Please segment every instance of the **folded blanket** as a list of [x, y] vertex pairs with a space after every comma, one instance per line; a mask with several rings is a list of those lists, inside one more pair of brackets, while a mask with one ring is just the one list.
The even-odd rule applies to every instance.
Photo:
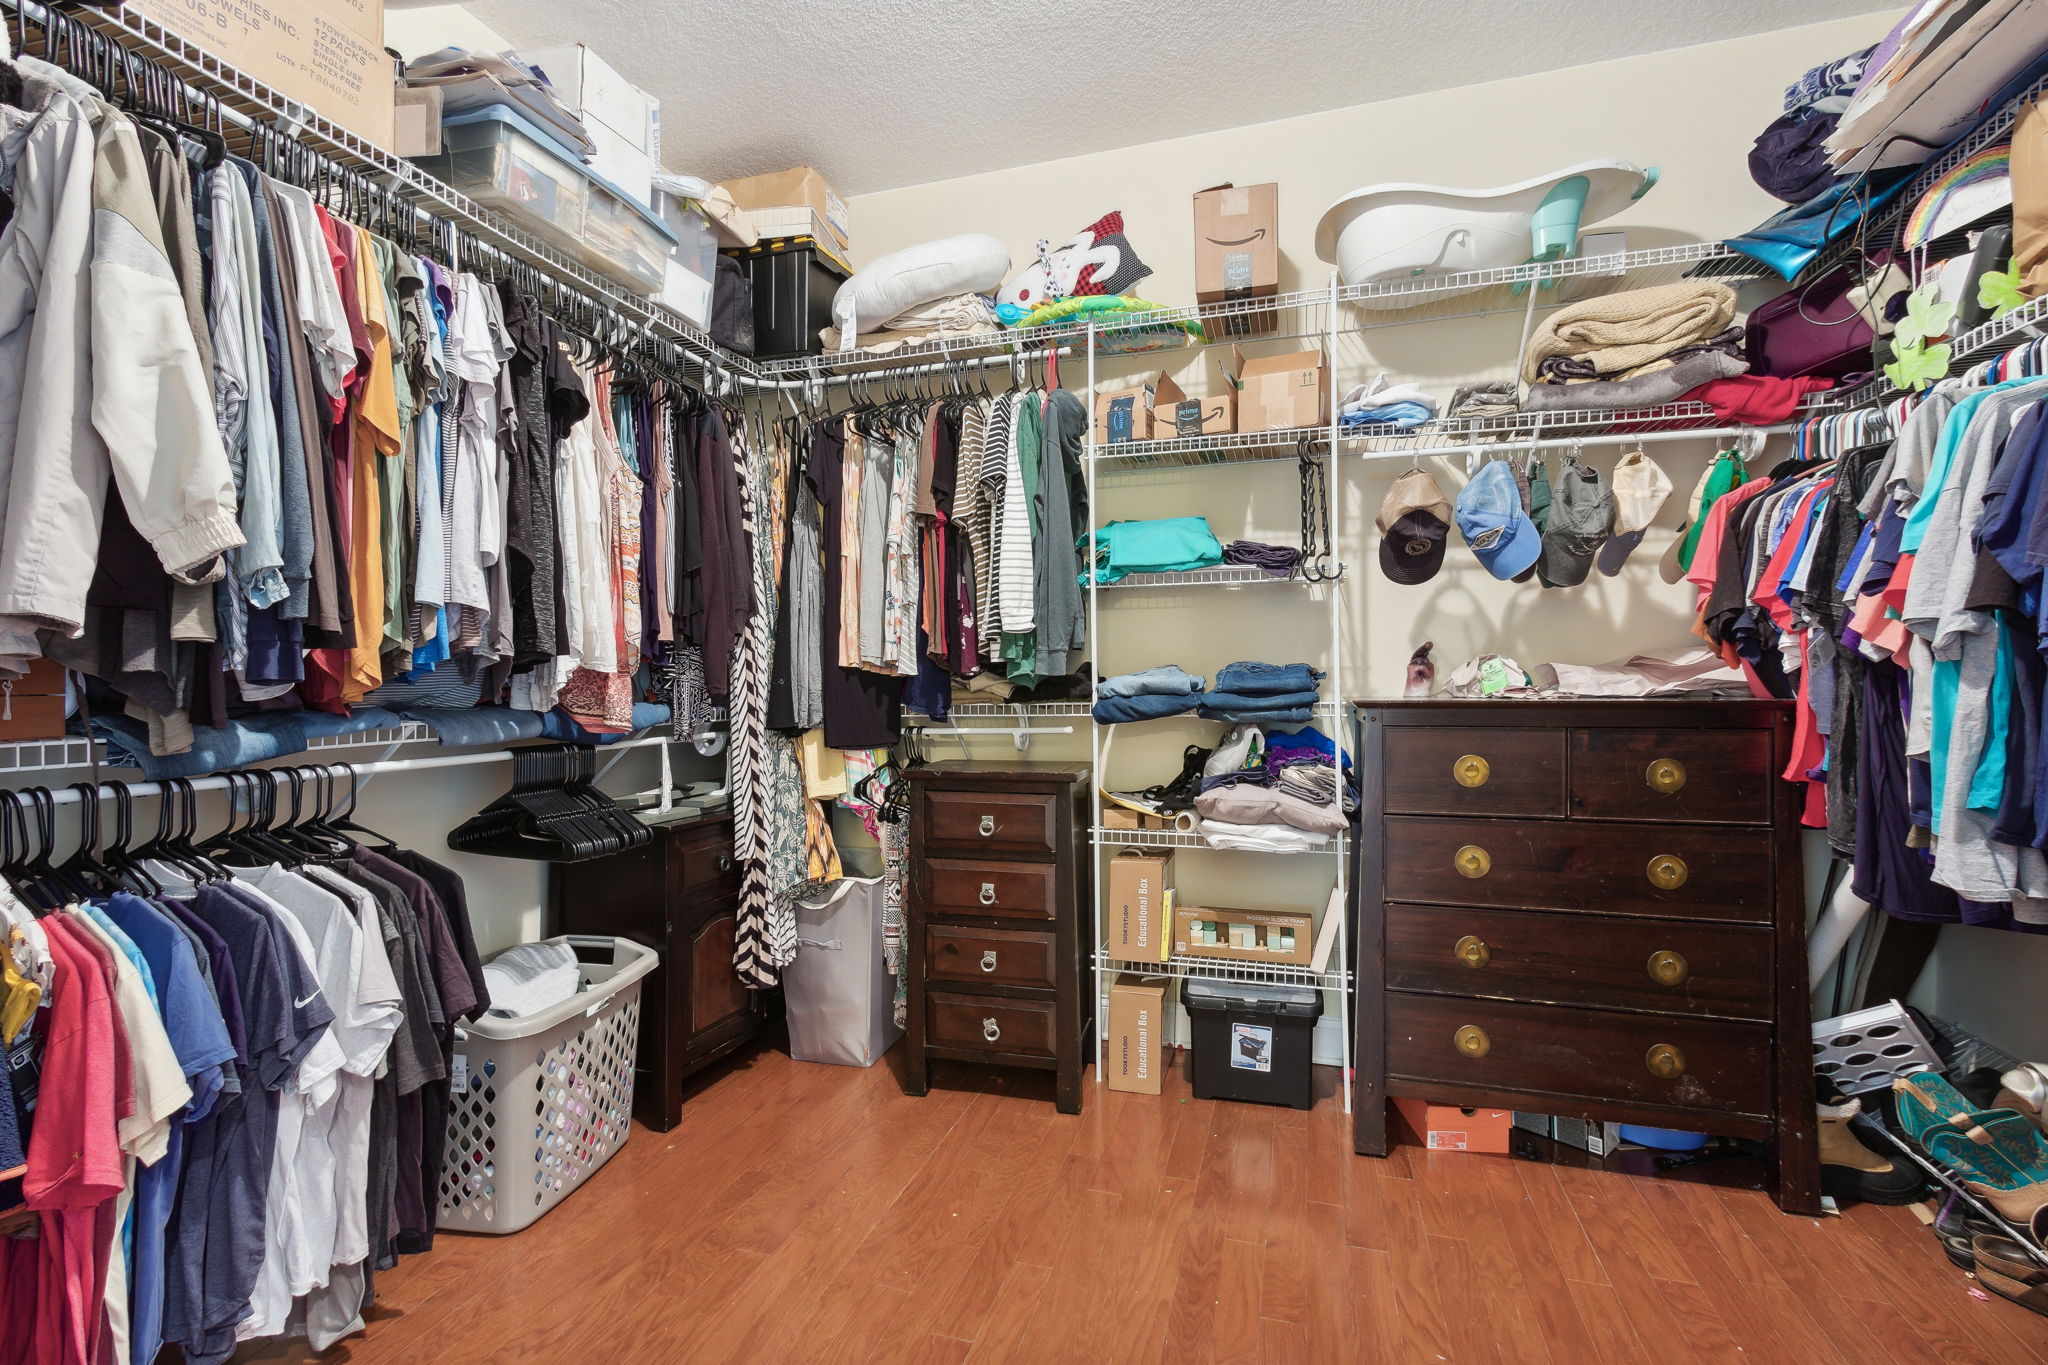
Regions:
[[1591, 380], [1633, 378], [1669, 367], [1693, 355], [1711, 351], [1746, 360], [1743, 328], [1736, 325], [1705, 341], [1677, 348], [1654, 360], [1625, 371], [1603, 372], [1593, 360], [1554, 355], [1541, 362], [1541, 379], [1551, 382], [1582, 382]]
[[[962, 294], [929, 302], [895, 318], [876, 330], [858, 334], [854, 340], [858, 348], [885, 353], [916, 342], [942, 337], [960, 337], [994, 333], [1002, 330], [991, 301], [980, 294]], [[819, 334], [827, 355], [840, 350], [841, 334], [837, 326], [826, 326]]]
[[1205, 841], [1211, 848], [1281, 853], [1291, 853], [1323, 849], [1329, 845], [1328, 837], [1309, 832], [1284, 823], [1247, 824], [1205, 819], [1199, 829]]
[[1195, 798], [1195, 809], [1205, 820], [1218, 819], [1235, 824], [1260, 825], [1278, 822], [1313, 833], [1338, 834], [1344, 832], [1347, 822], [1327, 805], [1316, 805], [1296, 794], [1282, 789], [1240, 784], [1205, 790]]
[[1522, 378], [1531, 384], [1538, 378], [1543, 361], [1555, 355], [1592, 359], [1602, 372], [1626, 371], [1655, 360], [1675, 349], [1713, 338], [1729, 327], [1736, 314], [1736, 294], [1730, 286], [1709, 281], [1682, 281], [1672, 284], [1608, 295], [1559, 308], [1538, 325], [1524, 354]]
[[1525, 412], [1635, 409], [1675, 402], [1702, 385], [1746, 372], [1746, 361], [1709, 349], [1673, 365], [1632, 378], [1571, 383], [1531, 383], [1524, 401]]
[[1097, 689], [1097, 695], [1104, 697], [1131, 697], [1150, 694], [1181, 695], [1200, 693], [1204, 680], [1174, 665], [1164, 665], [1121, 675], [1115, 675], [1102, 679]]

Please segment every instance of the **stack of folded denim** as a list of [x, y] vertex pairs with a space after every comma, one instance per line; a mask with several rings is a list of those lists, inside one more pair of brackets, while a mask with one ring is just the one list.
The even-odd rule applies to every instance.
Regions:
[[1199, 715], [1206, 719], [1255, 724], [1267, 729], [1290, 729], [1308, 725], [1318, 700], [1322, 672], [1303, 662], [1281, 665], [1241, 660], [1218, 671], [1214, 684], [1200, 699]]
[[1194, 711], [1203, 699], [1204, 679], [1172, 664], [1102, 679], [1096, 688], [1098, 697], [1092, 711], [1093, 719], [1100, 724], [1150, 720]]

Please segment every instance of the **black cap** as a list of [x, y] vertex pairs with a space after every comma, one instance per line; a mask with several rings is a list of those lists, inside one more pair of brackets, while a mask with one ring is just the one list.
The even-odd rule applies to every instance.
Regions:
[[1428, 581], [1438, 573], [1444, 559], [1449, 529], [1444, 521], [1431, 512], [1418, 509], [1406, 513], [1384, 532], [1379, 551], [1382, 570], [1391, 581], [1405, 585], [1415, 585]]

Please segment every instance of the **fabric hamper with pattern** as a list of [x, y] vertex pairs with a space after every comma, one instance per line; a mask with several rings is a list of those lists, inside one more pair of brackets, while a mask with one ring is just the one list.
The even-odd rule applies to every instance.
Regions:
[[453, 1062], [447, 1155], [439, 1191], [437, 1227], [446, 1230], [501, 1234], [523, 1231], [582, 1184], [617, 1151], [629, 1136], [643, 979], [659, 962], [655, 950], [622, 938], [571, 934], [555, 940], [575, 947], [584, 987], [572, 998], [534, 1014], [516, 1017], [485, 1016], [460, 1028]]
[[783, 976], [791, 1056], [798, 1061], [870, 1067], [902, 1036], [893, 1019], [894, 984], [884, 959], [883, 888], [880, 879], [845, 878], [815, 897], [797, 900], [795, 910], [799, 949]]

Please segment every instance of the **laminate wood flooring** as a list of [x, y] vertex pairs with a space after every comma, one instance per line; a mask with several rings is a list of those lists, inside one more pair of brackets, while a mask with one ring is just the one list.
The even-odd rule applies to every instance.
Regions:
[[1745, 1161], [1713, 1161], [1680, 1173], [1632, 1175], [1404, 1147], [1384, 1161], [1356, 1157], [1328, 1068], [1312, 1112], [1193, 1100], [1177, 1065], [1160, 1097], [1112, 1093], [1089, 1078], [1082, 1117], [1053, 1112], [1050, 1074], [937, 1064], [929, 1097], [904, 1098], [895, 1072], [799, 1064], [766, 1045], [701, 1078], [671, 1134], [639, 1130], [590, 1184], [526, 1232], [508, 1238], [442, 1234], [435, 1249], [382, 1276], [368, 1331], [319, 1358], [299, 1344], [250, 1344], [238, 1361], [393, 1365], [947, 1362], [1266, 1362], [1690, 1365], [1694, 1362], [2048, 1362], [2048, 1322], [1983, 1292], [1949, 1264], [1911, 1211], [1857, 1206], [1838, 1219], [1787, 1218], [1752, 1184], [1761, 1172]]

